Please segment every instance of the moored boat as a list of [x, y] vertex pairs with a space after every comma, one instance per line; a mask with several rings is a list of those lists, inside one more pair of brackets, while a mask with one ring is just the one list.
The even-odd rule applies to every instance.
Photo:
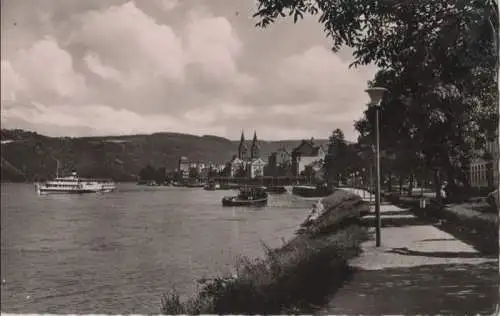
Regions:
[[268, 195], [266, 191], [266, 188], [262, 187], [248, 187], [244, 188], [241, 188], [237, 196], [227, 197], [223, 197], [222, 202], [222, 206], [263, 206], [267, 204], [268, 200]]
[[189, 182], [184, 185], [184, 186], [190, 188], [198, 188], [205, 187], [205, 184], [201, 182]]
[[277, 194], [282, 194], [287, 192], [286, 188], [283, 186], [268, 186], [266, 190], [268, 193]]
[[39, 194], [73, 194], [96, 193], [107, 193], [116, 190], [116, 185], [114, 181], [105, 179], [91, 179], [79, 177], [76, 172], [73, 172], [71, 176], [63, 177], [56, 177], [55, 179], [35, 184], [36, 189]]
[[300, 196], [303, 197], [313, 198], [311, 197], [325, 197], [333, 193], [335, 191], [334, 190], [328, 187], [323, 185], [324, 186], [294, 186], [292, 190], [292, 194]]
[[239, 189], [239, 186], [232, 186], [228, 184], [226, 184], [215, 182], [210, 182], [206, 185], [205, 185], [204, 189], [210, 191], [220, 190], [224, 190]]
[[213, 182], [209, 182], [208, 184], [204, 186], [204, 190], [213, 191], [221, 189], [221, 185], [219, 183]]

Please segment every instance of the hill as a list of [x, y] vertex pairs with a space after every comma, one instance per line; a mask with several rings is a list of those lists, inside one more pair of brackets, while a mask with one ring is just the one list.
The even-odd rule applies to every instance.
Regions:
[[[157, 133], [149, 135], [139, 135], [92, 137], [50, 137], [22, 130], [8, 130], [2, 129], [0, 133], [1, 145], [1, 171], [2, 181], [32, 181], [42, 178], [49, 178], [55, 175], [58, 160], [60, 164], [60, 173], [68, 173], [76, 169], [82, 176], [93, 177], [108, 177], [120, 181], [131, 181], [135, 180], [140, 170], [148, 163], [155, 167], [165, 167], [168, 171], [176, 168], [180, 156], [186, 156], [191, 161], [200, 161], [208, 163], [224, 164], [236, 153], [239, 142], [216, 136], [205, 135], [201, 136], [173, 133]], [[282, 146], [290, 151], [299, 144], [301, 140], [284, 140], [280, 141], [258, 141], [261, 148], [261, 155], [265, 160], [273, 152]], [[316, 144], [326, 144], [328, 140], [316, 140]]]

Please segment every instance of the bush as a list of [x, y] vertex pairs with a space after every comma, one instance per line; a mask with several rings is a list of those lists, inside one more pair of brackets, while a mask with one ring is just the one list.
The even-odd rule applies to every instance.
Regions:
[[253, 314], [308, 313], [325, 304], [332, 293], [341, 286], [352, 273], [347, 262], [361, 252], [360, 244], [369, 238], [366, 229], [347, 219], [357, 218], [365, 208], [359, 197], [341, 193], [324, 200], [326, 211], [319, 219], [313, 230], [297, 236], [281, 248], [272, 249], [264, 245], [266, 254], [264, 259], [249, 260], [248, 258], [241, 258], [237, 265], [237, 277], [220, 277], [205, 281], [195, 297], [183, 303], [176, 294], [171, 294], [162, 300], [162, 313], [171, 314]]
[[314, 307], [323, 305], [334, 290], [340, 287], [351, 272], [346, 261], [360, 253], [359, 244], [368, 238], [365, 230], [359, 227], [351, 226], [334, 236], [330, 236], [311, 241], [304, 240], [295, 244], [293, 248], [285, 251], [268, 249], [266, 259], [259, 259], [252, 261], [243, 258], [238, 266], [238, 278], [215, 278], [206, 283], [195, 298], [183, 304], [179, 301], [178, 297], [172, 294], [162, 301], [162, 313], [173, 314], [185, 313], [192, 314], [259, 314], [280, 313], [291, 310], [310, 312]]
[[487, 201], [490, 206], [495, 210], [498, 212], [499, 208], [500, 208], [499, 201], [499, 189], [497, 189], [494, 191], [489, 193], [487, 197]]

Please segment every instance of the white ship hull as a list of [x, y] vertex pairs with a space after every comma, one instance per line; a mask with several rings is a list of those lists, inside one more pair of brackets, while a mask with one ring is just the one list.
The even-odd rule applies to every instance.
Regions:
[[116, 190], [116, 186], [114, 182], [107, 180], [102, 180], [86, 179], [77, 177], [75, 172], [73, 175], [69, 177], [57, 178], [53, 180], [42, 183], [35, 184], [37, 192], [40, 194], [74, 194], [97, 193], [107, 193], [112, 192]]
[[38, 186], [36, 191], [40, 194], [77, 194], [92, 193], [96, 193], [99, 192], [94, 190], [78, 189], [57, 189], [49, 188], [42, 186]]

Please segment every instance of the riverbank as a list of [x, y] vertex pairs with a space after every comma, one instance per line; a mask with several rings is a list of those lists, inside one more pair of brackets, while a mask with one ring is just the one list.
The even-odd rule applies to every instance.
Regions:
[[261, 259], [243, 259], [236, 267], [236, 276], [203, 280], [199, 290], [192, 298], [182, 302], [175, 292], [170, 293], [163, 298], [161, 310], [163, 314], [232, 314], [309, 313], [323, 306], [331, 295], [349, 279], [352, 273], [348, 265], [349, 260], [359, 255], [361, 251], [360, 244], [368, 239], [367, 230], [361, 224], [360, 217], [369, 212], [369, 206], [357, 195], [339, 189], [331, 195], [323, 199], [324, 212], [309, 228], [299, 233], [282, 247], [274, 249], [267, 248], [265, 257]]

